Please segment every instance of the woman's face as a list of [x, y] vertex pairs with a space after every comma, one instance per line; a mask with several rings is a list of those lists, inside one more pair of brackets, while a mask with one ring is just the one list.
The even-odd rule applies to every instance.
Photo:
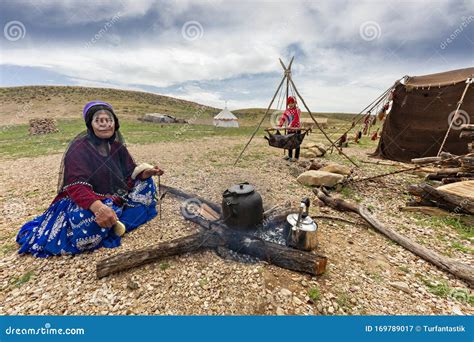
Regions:
[[295, 103], [289, 103], [288, 106], [290, 108], [295, 108], [296, 104], [295, 106]]
[[92, 126], [95, 134], [98, 138], [103, 139], [107, 139], [111, 137], [114, 133], [115, 129], [115, 122], [112, 115], [104, 111], [99, 111], [94, 114], [92, 121]]

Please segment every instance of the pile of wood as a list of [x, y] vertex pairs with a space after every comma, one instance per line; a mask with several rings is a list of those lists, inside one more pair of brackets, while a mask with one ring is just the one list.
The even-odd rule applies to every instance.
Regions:
[[424, 183], [419, 185], [411, 185], [407, 188], [409, 193], [415, 196], [414, 199], [406, 204], [409, 206], [424, 207], [422, 206], [437, 207], [451, 212], [458, 213], [474, 214], [474, 180], [468, 180], [445, 185], [435, 188], [432, 186]]
[[468, 149], [469, 153], [470, 153], [474, 152], [474, 124], [463, 124], [465, 125], [461, 125], [460, 130], [461, 128], [460, 138], [470, 138], [472, 142], [468, 143]]
[[474, 180], [474, 153], [470, 153], [462, 156], [457, 156], [443, 151], [438, 157], [431, 157], [412, 159], [412, 163], [418, 165], [433, 164], [436, 168], [432, 168], [426, 177], [426, 180], [433, 180], [440, 181], [445, 184], [462, 181]]
[[35, 135], [53, 133], [58, 132], [57, 124], [55, 119], [51, 118], [43, 118], [41, 119], [30, 119], [29, 122], [29, 134], [31, 135]]

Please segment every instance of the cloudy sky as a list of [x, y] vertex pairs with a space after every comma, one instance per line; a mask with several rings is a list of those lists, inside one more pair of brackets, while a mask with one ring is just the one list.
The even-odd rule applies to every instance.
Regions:
[[230, 109], [267, 106], [282, 76], [282, 69], [278, 61], [279, 56], [286, 62], [294, 55], [293, 79], [312, 111], [357, 112], [403, 75], [419, 75], [474, 66], [474, 2], [470, 0], [420, 1], [241, 1], [206, 0], [196, 1], [127, 0], [106, 1], [93, 0], [1, 0], [0, 5], [0, 24], [4, 28], [0, 40], [0, 86], [37, 85], [75, 85], [142, 90], [186, 99], [222, 108], [226, 99]]

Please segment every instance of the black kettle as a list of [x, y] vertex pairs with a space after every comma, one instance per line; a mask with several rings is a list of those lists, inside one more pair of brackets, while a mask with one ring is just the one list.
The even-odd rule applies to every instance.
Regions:
[[246, 182], [244, 182], [233, 186], [224, 191], [222, 203], [222, 216], [225, 224], [231, 228], [249, 231], [250, 230], [256, 230], [258, 226], [263, 223], [263, 204], [261, 195], [257, 192], [253, 186]]

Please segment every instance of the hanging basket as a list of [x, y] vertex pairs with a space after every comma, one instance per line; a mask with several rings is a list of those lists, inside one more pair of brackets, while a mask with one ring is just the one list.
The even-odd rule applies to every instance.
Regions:
[[311, 129], [304, 129], [302, 128], [292, 133], [284, 134], [280, 134], [280, 129], [284, 128], [270, 128], [265, 130], [268, 135], [264, 137], [268, 142], [270, 146], [274, 147], [288, 150], [295, 149], [299, 147], [303, 141], [306, 135]]

